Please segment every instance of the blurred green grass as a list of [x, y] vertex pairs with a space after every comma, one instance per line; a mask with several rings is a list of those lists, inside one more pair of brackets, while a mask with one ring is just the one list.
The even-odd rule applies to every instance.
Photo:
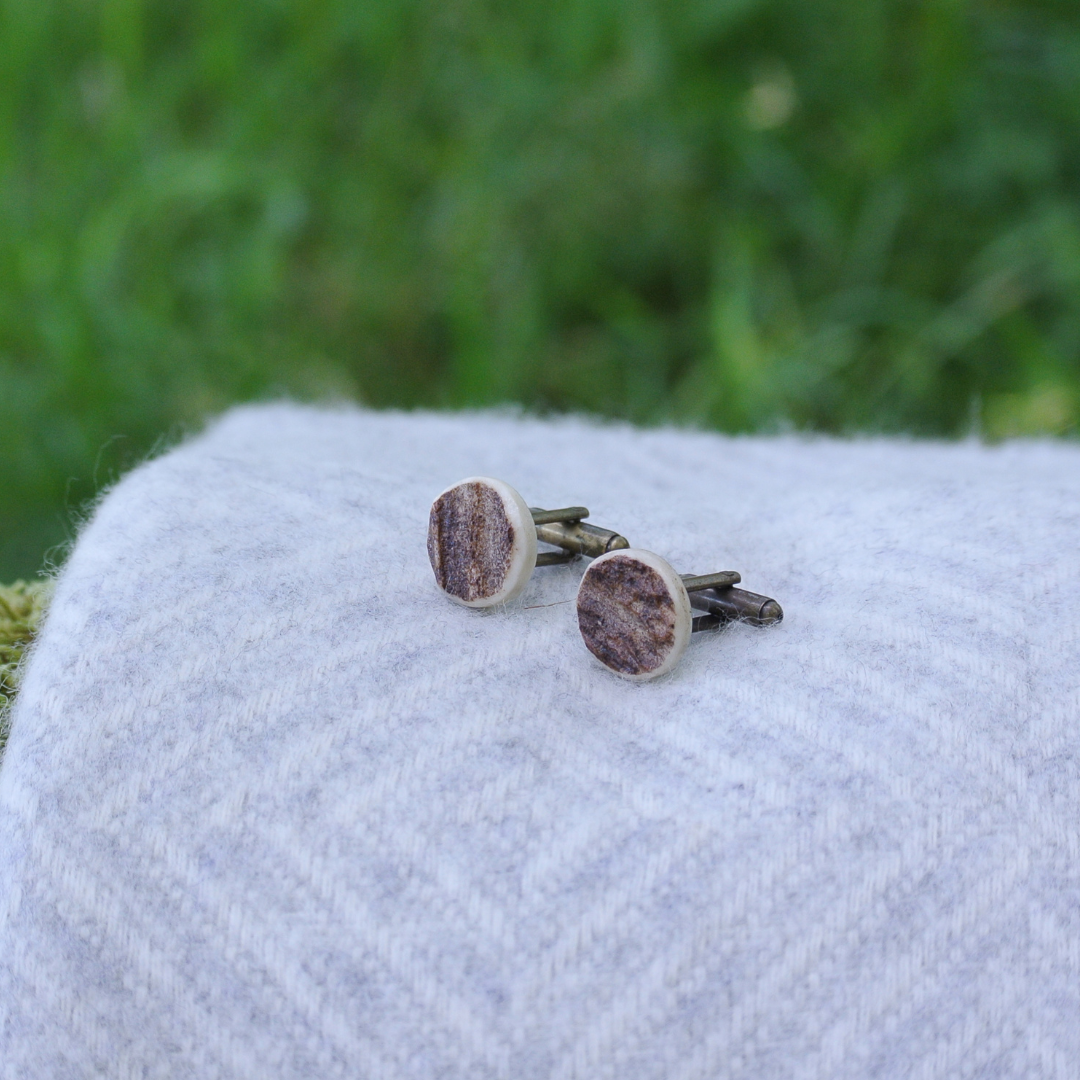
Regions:
[[1080, 16], [1075, 0], [516, 0], [235, 0], [0, 0], [0, 581], [35, 573], [95, 491], [149, 451], [233, 402], [286, 393], [308, 399], [347, 396], [380, 406], [452, 406], [517, 401], [532, 409], [584, 410], [648, 423], [674, 420], [732, 430], [902, 431], [928, 435], [1076, 433], [1080, 404]]

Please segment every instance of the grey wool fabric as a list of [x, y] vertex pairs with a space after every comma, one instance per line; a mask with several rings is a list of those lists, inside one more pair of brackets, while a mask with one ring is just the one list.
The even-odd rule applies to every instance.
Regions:
[[[75, 546], [24, 681], [0, 778], [0, 1075], [7, 1080], [78, 1078], [464, 1078], [1077, 1077], [1080, 1073], [1080, 449], [1071, 444], [982, 445], [725, 436], [490, 415], [411, 415], [277, 406], [237, 410], [200, 437], [133, 472], [108, 495]], [[627, 684], [600, 666], [580, 644], [572, 602], [581, 564], [538, 569], [520, 599], [487, 613], [459, 607], [437, 592], [424, 548], [429, 503], [449, 483], [475, 473], [506, 479], [534, 506], [589, 505], [595, 521], [668, 558], [681, 573], [739, 569], [748, 588], [780, 599], [787, 618], [770, 631], [741, 625], [695, 635], [679, 668], [654, 684]]]

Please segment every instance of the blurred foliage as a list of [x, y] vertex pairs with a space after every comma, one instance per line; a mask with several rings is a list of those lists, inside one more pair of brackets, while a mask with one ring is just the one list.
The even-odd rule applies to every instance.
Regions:
[[1072, 0], [239, 0], [0, 0], [0, 578], [33, 572], [95, 490], [145, 453], [232, 402], [275, 394], [356, 397], [374, 405], [441, 406], [517, 401], [533, 409], [580, 409], [647, 422], [674, 420], [736, 430], [784, 427], [999, 436], [1076, 431], [1080, 398], [1080, 10]]
[[52, 583], [44, 581], [29, 583], [19, 581], [11, 586], [0, 586], [0, 756], [6, 743], [8, 706], [13, 701], [19, 680], [20, 664], [27, 649], [32, 642], [52, 595]]

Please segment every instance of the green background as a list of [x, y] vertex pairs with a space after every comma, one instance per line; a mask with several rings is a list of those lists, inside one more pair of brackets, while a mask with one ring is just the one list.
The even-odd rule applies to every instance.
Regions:
[[37, 572], [47, 551], [55, 560], [96, 489], [232, 402], [285, 394], [307, 399], [354, 398], [375, 405], [452, 407], [514, 401], [534, 410], [582, 410], [649, 423], [675, 421], [732, 430], [900, 431], [933, 436], [1075, 434], [1080, 404], [1080, 11], [1075, 0], [506, 0], [0, 0], [0, 581]]

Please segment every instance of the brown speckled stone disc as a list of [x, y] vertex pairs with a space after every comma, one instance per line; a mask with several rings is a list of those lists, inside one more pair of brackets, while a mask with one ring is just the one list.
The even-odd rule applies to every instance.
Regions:
[[432, 505], [429, 520], [427, 550], [437, 583], [451, 597], [468, 606], [488, 606], [512, 599], [524, 587], [535, 564], [536, 546], [535, 529], [527, 506], [512, 487], [491, 478], [473, 477], [456, 484], [442, 493]]
[[688, 596], [676, 572], [663, 559], [651, 552], [631, 549], [609, 553], [596, 560], [584, 574], [577, 597], [579, 628], [586, 646], [606, 667], [625, 677], [638, 680], [658, 677], [673, 667], [685, 649], [692, 625], [692, 618]]

